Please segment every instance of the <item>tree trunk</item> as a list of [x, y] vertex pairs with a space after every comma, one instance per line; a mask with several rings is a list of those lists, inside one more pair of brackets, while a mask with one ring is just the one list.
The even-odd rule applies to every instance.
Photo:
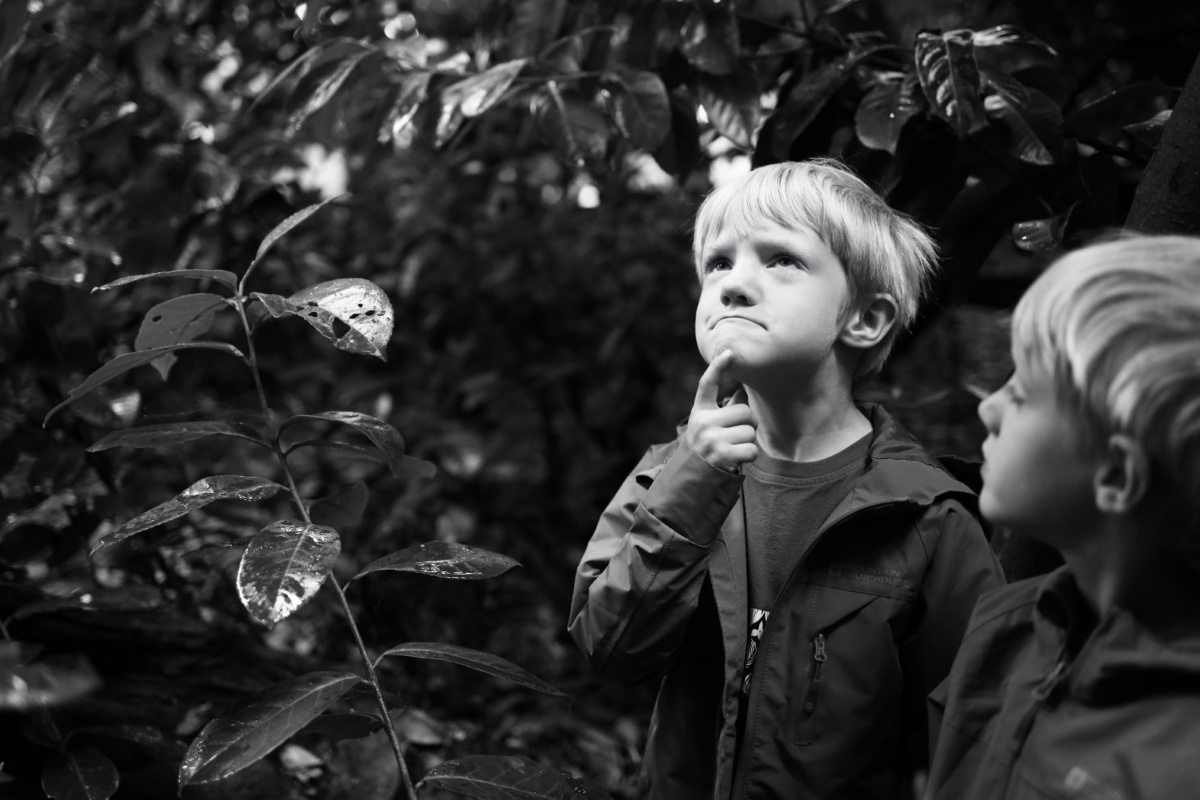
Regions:
[[1130, 230], [1146, 233], [1200, 234], [1200, 57], [1198, 57], [1162, 135], [1159, 145], [1139, 181], [1125, 227]]

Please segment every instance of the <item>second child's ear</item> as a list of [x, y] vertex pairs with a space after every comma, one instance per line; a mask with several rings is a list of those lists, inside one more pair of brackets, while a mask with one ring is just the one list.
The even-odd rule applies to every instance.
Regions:
[[1148, 494], [1150, 479], [1150, 465], [1144, 449], [1134, 440], [1123, 434], [1115, 434], [1108, 439], [1106, 448], [1094, 475], [1095, 502], [1098, 509], [1103, 513], [1120, 514], [1131, 512]]
[[841, 343], [857, 349], [868, 349], [878, 344], [887, 334], [896, 322], [897, 314], [897, 304], [892, 295], [885, 293], [874, 294], [864, 305], [855, 310], [851, 311], [843, 325], [839, 338]]

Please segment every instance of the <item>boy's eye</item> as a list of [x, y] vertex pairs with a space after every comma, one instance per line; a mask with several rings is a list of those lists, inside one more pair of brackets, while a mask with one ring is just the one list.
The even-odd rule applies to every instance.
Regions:
[[782, 254], [774, 257], [770, 263], [771, 266], [790, 267], [800, 267], [801, 265], [798, 259], [786, 254]]
[[730, 268], [730, 262], [723, 258], [712, 258], [705, 263], [704, 272], [706, 274], [716, 271], [728, 269]]

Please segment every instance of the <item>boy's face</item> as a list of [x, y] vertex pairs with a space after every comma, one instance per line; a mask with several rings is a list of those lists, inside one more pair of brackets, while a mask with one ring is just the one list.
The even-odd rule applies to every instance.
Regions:
[[1073, 537], [1088, 533], [1097, 514], [1093, 481], [1098, 462], [1089, 452], [1080, 421], [1066, 409], [1057, 396], [1054, 383], [1042, 368], [1018, 366], [1006, 384], [981, 402], [978, 412], [989, 434], [983, 445], [983, 486], [980, 496], [980, 509], [985, 519], [1052, 545], [1066, 544]]
[[840, 321], [849, 290], [845, 271], [839, 260], [814, 231], [805, 227], [787, 228], [769, 221], [740, 241], [727, 231], [714, 236], [701, 254], [702, 287], [695, 318], [696, 342], [706, 363], [728, 348], [735, 354], [729, 371], [732, 379], [751, 386], [794, 385], [798, 376], [811, 375], [829, 358], [842, 327]]

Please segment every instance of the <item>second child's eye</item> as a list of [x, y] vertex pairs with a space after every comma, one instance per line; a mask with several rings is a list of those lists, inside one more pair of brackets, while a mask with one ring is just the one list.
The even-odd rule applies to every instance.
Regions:
[[704, 266], [704, 273], [707, 274], [716, 271], [726, 270], [730, 268], [730, 262], [723, 258], [712, 258], [707, 261]]
[[788, 268], [798, 268], [802, 266], [799, 260], [792, 256], [784, 254], [775, 256], [771, 261], [769, 265]]

